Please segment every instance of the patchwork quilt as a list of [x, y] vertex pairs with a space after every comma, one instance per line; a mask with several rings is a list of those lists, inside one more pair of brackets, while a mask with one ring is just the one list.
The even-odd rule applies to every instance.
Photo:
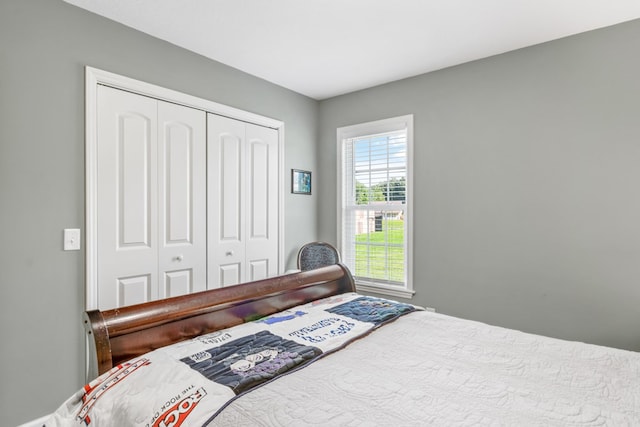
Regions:
[[264, 318], [159, 349], [115, 367], [88, 384], [65, 402], [44, 425], [48, 427], [59, 426], [127, 426], [158, 427], [199, 426], [209, 424], [231, 401], [257, 387], [303, 367], [327, 354], [334, 352], [382, 325], [417, 309], [412, 305], [349, 293], [316, 301]]

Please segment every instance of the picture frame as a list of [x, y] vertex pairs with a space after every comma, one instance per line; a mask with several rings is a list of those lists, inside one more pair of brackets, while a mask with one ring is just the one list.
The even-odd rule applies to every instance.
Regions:
[[295, 169], [291, 169], [291, 193], [297, 194], [312, 195], [312, 185], [311, 172], [303, 170]]

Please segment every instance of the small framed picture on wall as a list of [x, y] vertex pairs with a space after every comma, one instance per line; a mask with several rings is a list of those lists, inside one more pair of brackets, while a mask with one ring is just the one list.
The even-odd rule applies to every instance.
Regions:
[[291, 192], [297, 194], [302, 194], [311, 195], [312, 182], [311, 179], [311, 172], [297, 169], [292, 169], [291, 174]]

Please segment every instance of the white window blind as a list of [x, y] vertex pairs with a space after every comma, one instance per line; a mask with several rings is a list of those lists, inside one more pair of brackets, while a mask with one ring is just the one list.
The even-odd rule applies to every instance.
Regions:
[[[408, 187], [410, 177], [408, 155], [410, 139], [409, 129], [394, 122], [391, 131], [384, 131], [379, 122], [374, 122], [375, 126], [360, 125], [354, 131], [353, 127], [339, 129], [339, 142], [341, 146], [341, 170], [340, 243], [343, 262], [349, 267], [357, 283], [379, 288], [411, 290], [407, 278], [409, 254]], [[396, 296], [408, 296], [401, 293]]]

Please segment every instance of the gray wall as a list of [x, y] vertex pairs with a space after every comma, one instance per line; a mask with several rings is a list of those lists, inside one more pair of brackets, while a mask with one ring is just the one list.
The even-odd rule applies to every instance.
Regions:
[[[84, 383], [84, 357], [81, 313], [84, 308], [84, 252], [62, 252], [62, 232], [63, 228], [84, 228], [84, 66], [89, 65], [284, 121], [286, 125], [285, 168], [299, 167], [315, 171], [318, 105], [315, 101], [135, 31], [57, 0], [1, 0], [0, 5], [0, 205], [0, 358], [0, 411], [3, 425], [15, 425], [52, 411]], [[296, 250], [303, 243], [316, 238], [317, 197], [292, 196], [287, 190], [285, 244], [289, 267], [293, 267]]]
[[414, 255], [415, 303], [435, 307], [439, 312], [545, 335], [636, 350], [640, 350], [640, 82], [640, 21], [634, 21], [323, 101], [320, 105], [319, 168], [323, 173], [318, 188], [321, 201], [319, 216], [319, 238], [335, 243], [336, 127], [413, 113], [415, 137]]

